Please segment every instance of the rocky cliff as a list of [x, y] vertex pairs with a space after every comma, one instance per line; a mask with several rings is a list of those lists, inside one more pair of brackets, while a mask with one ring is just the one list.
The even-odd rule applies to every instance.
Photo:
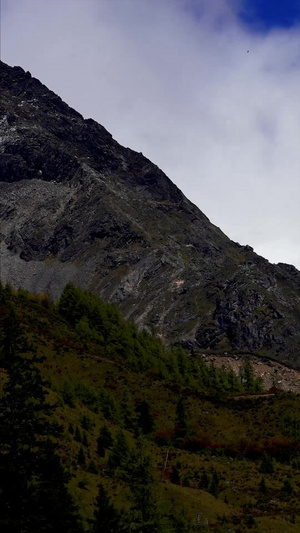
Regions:
[[300, 273], [292, 266], [283, 264], [273, 265], [253, 252], [252, 248], [232, 242], [194, 205], [190, 202], [160, 169], [141, 154], [120, 146], [104, 128], [91, 119], [86, 120], [41, 83], [19, 67], [11, 68], [0, 61], [0, 214], [1, 280], [34, 292], [46, 291], [54, 298], [58, 297], [65, 284], [70, 281], [118, 304], [126, 317], [134, 320], [141, 326], [153, 328], [165, 338], [182, 341], [188, 346], [195, 346], [220, 352], [244, 350], [273, 357], [297, 366], [300, 362]]

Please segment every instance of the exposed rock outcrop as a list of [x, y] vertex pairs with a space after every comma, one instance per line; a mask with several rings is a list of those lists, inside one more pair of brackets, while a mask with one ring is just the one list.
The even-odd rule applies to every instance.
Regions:
[[12, 68], [0, 62], [0, 240], [2, 281], [34, 291], [47, 291], [56, 299], [68, 280], [84, 288], [92, 290], [106, 299], [117, 302], [125, 316], [134, 320], [141, 326], [155, 329], [163, 337], [182, 341], [186, 345], [221, 350], [246, 350], [273, 356], [297, 366], [300, 361], [300, 274], [293, 266], [281, 264], [276, 266], [255, 254], [250, 246], [242, 246], [231, 241], [194, 205], [181, 192], [160, 169], [142, 155], [119, 145], [103, 127], [90, 119], [86, 120], [38, 81], [19, 67]]

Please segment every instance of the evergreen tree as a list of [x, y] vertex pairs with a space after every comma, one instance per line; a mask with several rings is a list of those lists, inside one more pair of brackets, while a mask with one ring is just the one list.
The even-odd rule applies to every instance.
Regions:
[[85, 455], [82, 446], [80, 446], [79, 452], [77, 457], [77, 461], [79, 466], [84, 466], [86, 463]]
[[209, 487], [209, 478], [205, 469], [204, 470], [200, 480], [200, 484], [201, 488], [206, 489]]
[[268, 492], [268, 488], [264, 477], [262, 477], [259, 484], [259, 492], [263, 493], [261, 494], [266, 494]]
[[100, 457], [104, 457], [105, 456], [105, 452], [106, 450], [111, 448], [113, 444], [113, 438], [111, 432], [109, 428], [105, 423], [100, 429], [99, 436], [97, 440], [97, 452]]
[[254, 374], [252, 366], [248, 359], [244, 359], [240, 368], [240, 369], [239, 373], [241, 382], [243, 387], [246, 391], [253, 391], [255, 382]]
[[62, 522], [66, 531], [74, 533], [81, 531], [76, 509], [66, 488], [67, 476], [55, 451], [53, 428], [49, 420], [51, 409], [47, 403], [44, 385], [40, 372], [36, 365], [38, 358], [33, 354], [21, 328], [13, 308], [3, 320], [1, 338], [0, 366], [5, 369], [7, 379], [4, 386], [3, 395], [0, 399], [0, 495], [1, 504], [0, 530], [9, 533], [45, 533], [58, 531]]
[[76, 426], [75, 433], [74, 437], [77, 442], [81, 443], [82, 441], [82, 436], [79, 428], [77, 427], [79, 426]]
[[181, 397], [180, 397], [177, 403], [176, 409], [175, 428], [174, 434], [175, 436], [175, 441], [177, 442], [178, 446], [185, 437], [186, 437], [188, 430], [188, 416], [186, 404], [185, 400]]
[[259, 471], [262, 473], [267, 474], [273, 474], [274, 472], [274, 466], [272, 457], [269, 454], [265, 453], [264, 453], [262, 458]]
[[171, 471], [170, 477], [170, 481], [174, 484], [180, 485], [180, 474], [178, 469], [176, 465], [173, 465]]
[[94, 513], [95, 519], [91, 533], [115, 533], [120, 530], [119, 527], [120, 518], [119, 514], [109, 499], [107, 493], [102, 484], [99, 484], [98, 489], [98, 495], [96, 503], [96, 510]]
[[155, 496], [155, 484], [152, 472], [152, 465], [150, 456], [143, 454], [142, 445], [138, 449], [132, 452], [128, 461], [126, 471], [126, 478], [130, 487], [132, 497], [133, 505], [129, 511], [125, 516], [123, 520], [123, 525], [126, 531], [133, 533], [153, 533], [161, 531], [161, 527], [160, 516]]
[[120, 409], [121, 419], [124, 426], [126, 430], [132, 431], [135, 429], [136, 425], [136, 413], [135, 413], [133, 404], [132, 399], [127, 389], [126, 389], [122, 395], [120, 402]]
[[89, 445], [86, 433], [84, 430], [82, 442], [83, 446], [88, 447]]
[[291, 482], [288, 478], [286, 478], [283, 483], [281, 489], [281, 493], [286, 497], [288, 497], [292, 495], [294, 491], [294, 488]]
[[209, 487], [209, 491], [213, 496], [217, 497], [219, 493], [219, 485], [220, 477], [218, 473], [215, 469], [213, 469], [211, 483], [210, 481]]
[[143, 399], [143, 401], [139, 403], [136, 409], [138, 418], [137, 419], [137, 424], [140, 429], [141, 429], [143, 434], [147, 434], [152, 432], [155, 426], [154, 419], [150, 412], [150, 407], [147, 401]]
[[100, 392], [99, 397], [101, 410], [104, 417], [107, 420], [115, 422], [118, 421], [118, 412], [115, 400], [114, 399], [110, 392], [103, 388]]
[[121, 429], [117, 434], [113, 445], [111, 454], [109, 456], [109, 460], [108, 462], [110, 470], [113, 471], [119, 467], [123, 468], [126, 466], [129, 455], [129, 447], [124, 433]]

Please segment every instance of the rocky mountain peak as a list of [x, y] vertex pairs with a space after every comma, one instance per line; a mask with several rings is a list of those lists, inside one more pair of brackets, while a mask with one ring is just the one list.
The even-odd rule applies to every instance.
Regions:
[[1, 279], [35, 292], [44, 291], [57, 298], [65, 284], [70, 281], [118, 304], [126, 317], [134, 320], [142, 327], [153, 329], [164, 338], [215, 352], [246, 350], [284, 360], [296, 366], [300, 360], [300, 273], [292, 266], [281, 264], [275, 266], [256, 254], [250, 246], [242, 246], [231, 241], [193, 204], [192, 204], [159, 168], [141, 154], [120, 145], [105, 128], [91, 119], [86, 120], [41, 83], [19, 67], [11, 67], [0, 62], [0, 216]]

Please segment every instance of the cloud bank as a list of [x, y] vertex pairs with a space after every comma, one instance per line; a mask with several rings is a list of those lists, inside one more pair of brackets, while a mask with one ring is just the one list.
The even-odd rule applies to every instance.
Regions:
[[2, 0], [1, 59], [11, 65], [19, 65], [30, 72], [86, 117], [92, 117], [106, 127], [121, 144], [142, 152], [160, 167], [203, 212], [233, 240], [253, 246], [256, 252], [274, 262], [294, 263], [300, 269], [300, 216], [299, 203], [300, 135], [300, 28], [296, 25], [289, 28], [257, 31], [247, 26], [239, 14], [246, 5], [240, 0], [45, 0]]

